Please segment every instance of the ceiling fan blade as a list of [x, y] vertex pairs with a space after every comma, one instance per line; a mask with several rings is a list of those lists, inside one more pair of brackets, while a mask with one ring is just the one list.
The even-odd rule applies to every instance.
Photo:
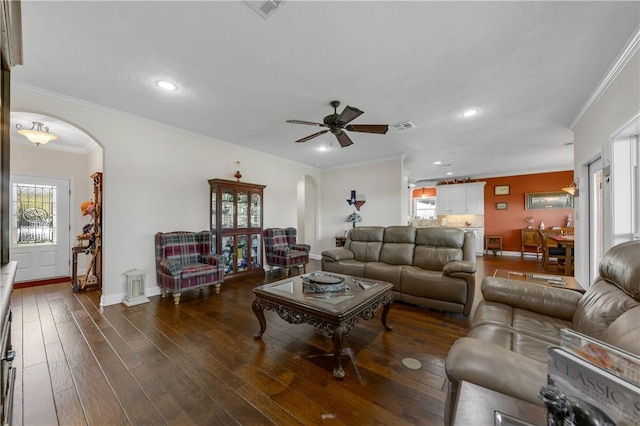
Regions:
[[298, 120], [288, 120], [286, 121], [287, 123], [298, 124], [311, 125], [323, 127], [327, 127], [327, 125], [323, 123], [312, 122], [308, 121]]
[[349, 137], [345, 132], [341, 132], [335, 135], [337, 139], [342, 148], [346, 147], [353, 144], [352, 140]]
[[355, 125], [349, 125], [344, 128], [350, 131], [370, 133], [381, 134], [385, 134], [388, 130], [389, 125], [382, 125], [360, 124]]
[[316, 137], [328, 132], [330, 130], [324, 130], [311, 135], [310, 135], [306, 137], [295, 141], [296, 143], [300, 143], [305, 142]]
[[340, 115], [337, 118], [337, 122], [341, 124], [341, 125], [345, 125], [364, 113], [365, 112], [355, 108], [351, 107], [347, 105]]

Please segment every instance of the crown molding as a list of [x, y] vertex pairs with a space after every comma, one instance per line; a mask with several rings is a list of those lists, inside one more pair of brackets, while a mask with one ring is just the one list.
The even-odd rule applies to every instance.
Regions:
[[591, 95], [580, 111], [577, 115], [570, 127], [570, 131], [574, 131], [595, 104], [606, 91], [619, 74], [624, 68], [632, 57], [640, 48], [640, 26], [638, 26], [624, 48], [607, 72], [602, 80]]
[[[19, 82], [12, 80], [11, 85], [13, 89], [18, 89], [30, 93], [51, 98], [56, 100], [81, 106], [90, 109], [110, 114], [141, 123], [161, 128], [175, 133], [202, 140], [222, 145], [246, 152], [252, 153], [256, 153], [261, 156], [268, 156], [275, 159], [299, 166], [310, 167], [317, 170], [321, 170], [318, 167], [288, 159], [283, 158], [273, 154], [240, 145], [196, 132], [126, 112], [87, 101], [24, 83]], [[104, 147], [95, 136], [83, 128], [79, 128], [92, 137], [100, 146]], [[29, 111], [41, 114], [48, 114], [47, 112], [37, 111]], [[62, 116], [57, 118], [65, 120]]]

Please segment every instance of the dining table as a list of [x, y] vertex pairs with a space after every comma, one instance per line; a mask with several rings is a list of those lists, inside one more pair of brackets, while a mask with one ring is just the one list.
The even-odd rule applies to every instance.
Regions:
[[573, 264], [574, 242], [574, 235], [550, 235], [548, 237], [557, 243], [559, 247], [565, 247], [566, 263], [566, 275], [573, 275]]

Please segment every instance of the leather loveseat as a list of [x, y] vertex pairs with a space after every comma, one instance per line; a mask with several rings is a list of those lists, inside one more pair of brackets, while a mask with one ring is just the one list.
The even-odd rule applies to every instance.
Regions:
[[395, 300], [444, 311], [469, 315], [472, 307], [475, 290], [475, 234], [456, 228], [418, 228], [407, 226], [392, 226], [388, 227], [360, 227], [352, 229], [347, 236], [344, 247], [323, 251], [321, 260], [322, 270], [392, 283]]
[[452, 424], [461, 382], [465, 381], [539, 405], [544, 405], [538, 395], [541, 388], [546, 384], [547, 364], [547, 346], [560, 344], [560, 329], [568, 328], [618, 347], [629, 352], [640, 355], [640, 240], [617, 245], [609, 250], [599, 265], [599, 275], [584, 294], [571, 290], [539, 284], [492, 277], [484, 277], [481, 287], [483, 297], [474, 314], [472, 328], [466, 337], [457, 340], [451, 348], [446, 360], [445, 367], [449, 383], [445, 412], [445, 424]]

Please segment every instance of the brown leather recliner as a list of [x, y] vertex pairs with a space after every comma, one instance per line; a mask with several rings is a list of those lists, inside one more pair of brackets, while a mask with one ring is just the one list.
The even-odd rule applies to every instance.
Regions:
[[445, 367], [449, 382], [445, 413], [445, 424], [453, 424], [460, 383], [465, 381], [539, 405], [543, 405], [538, 396], [541, 387], [546, 384], [547, 364], [547, 346], [560, 344], [560, 329], [570, 328], [640, 356], [640, 240], [620, 244], [610, 249], [599, 264], [599, 276], [584, 294], [570, 290], [533, 283], [486, 276], [481, 285], [483, 299], [478, 306], [473, 319], [473, 325], [468, 336], [457, 340], [447, 356]]

